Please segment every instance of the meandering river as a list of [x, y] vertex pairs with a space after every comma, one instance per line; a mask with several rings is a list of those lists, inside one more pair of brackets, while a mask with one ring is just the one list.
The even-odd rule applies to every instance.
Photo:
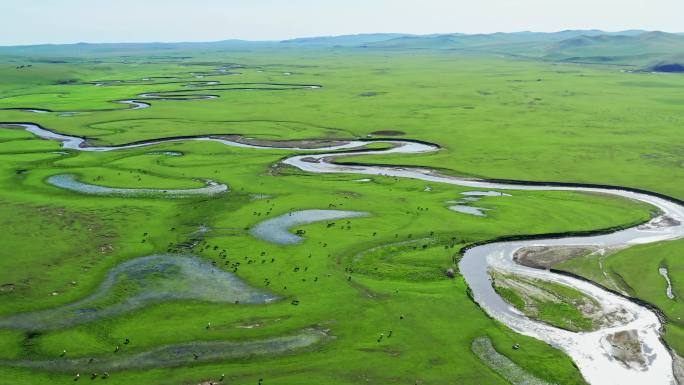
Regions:
[[[522, 247], [545, 246], [549, 247], [582, 245], [608, 247], [650, 243], [684, 237], [684, 206], [674, 200], [654, 194], [626, 189], [547, 184], [502, 183], [468, 179], [442, 175], [430, 169], [366, 165], [346, 165], [334, 163], [335, 159], [356, 155], [416, 154], [438, 151], [440, 147], [428, 143], [399, 140], [378, 139], [370, 141], [351, 141], [341, 145], [314, 149], [294, 149], [299, 151], [310, 150], [315, 153], [285, 158], [282, 163], [313, 173], [343, 173], [377, 175], [416, 179], [431, 182], [494, 190], [549, 190], [600, 193], [636, 200], [655, 206], [661, 213], [647, 225], [599, 235], [576, 237], [572, 236], [519, 241], [495, 242], [470, 248], [465, 253], [459, 265], [462, 274], [472, 291], [474, 300], [491, 316], [519, 333], [544, 341], [566, 352], [574, 361], [588, 382], [595, 385], [613, 385], [643, 384], [666, 385], [675, 384], [671, 353], [661, 339], [663, 325], [657, 314], [647, 307], [588, 282], [548, 271], [521, 266], [513, 261], [513, 254]], [[491, 268], [507, 273], [563, 284], [585, 293], [598, 301], [605, 310], [622, 313], [621, 322], [592, 332], [576, 333], [554, 327], [528, 318], [504, 301], [494, 290], [488, 273]], [[61, 141], [65, 149], [85, 151], [113, 151], [182, 140], [210, 140], [233, 146], [261, 149], [274, 147], [245, 144], [210, 136], [167, 138], [118, 146], [89, 147], [84, 138], [59, 134], [34, 124], [0, 123], [6, 127], [22, 128], [42, 138]], [[616, 357], [611, 339], [616, 333], [636, 331], [643, 358], [642, 364], [626, 363]], [[374, 142], [391, 144], [392, 148], [370, 151], [353, 150]], [[349, 150], [342, 153], [325, 151]]]

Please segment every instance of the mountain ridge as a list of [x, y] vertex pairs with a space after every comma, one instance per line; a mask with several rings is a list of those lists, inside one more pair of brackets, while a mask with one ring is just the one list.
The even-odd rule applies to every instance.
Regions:
[[449, 33], [420, 35], [397, 33], [367, 33], [333, 36], [316, 36], [282, 40], [258, 41], [231, 39], [209, 42], [195, 42], [101, 43], [49, 44], [14, 46], [0, 46], [0, 56], [9, 57], [51, 58], [60, 57], [105, 56], [117, 54], [145, 55], [182, 55], [182, 51], [199, 50], [210, 52], [233, 51], [239, 49], [285, 49], [290, 48], [323, 49], [406, 51], [460, 52], [490, 55], [503, 55], [549, 61], [623, 65], [651, 70], [661, 68], [673, 70], [684, 64], [684, 34], [658, 31], [630, 30], [611, 32], [594, 29], [581, 30], [566, 30], [554, 32], [538, 32], [532, 31], [481, 33], [477, 34]]

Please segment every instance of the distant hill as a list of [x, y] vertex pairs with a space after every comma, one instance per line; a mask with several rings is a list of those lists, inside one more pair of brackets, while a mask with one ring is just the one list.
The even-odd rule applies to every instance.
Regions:
[[527, 31], [511, 33], [473, 34], [452, 33], [446, 34], [416, 35], [396, 33], [381, 33], [350, 35], [309, 37], [277, 41], [260, 42], [237, 40], [228, 40], [213, 42], [88, 44], [47, 45], [0, 47], [0, 57], [30, 58], [35, 61], [57, 61], [67, 58], [75, 60], [91, 57], [124, 56], [153, 58], [180, 57], [198, 52], [208, 53], [263, 49], [273, 50], [306, 47], [313, 49], [375, 50], [438, 51], [505, 55], [551, 61], [624, 65], [650, 71], [680, 72], [678, 65], [684, 64], [684, 34], [630, 30], [615, 32], [607, 32], [599, 30], [567, 30], [556, 32], [535, 32]]
[[379, 33], [375, 34], [364, 34], [350, 35], [332, 36], [310, 37], [292, 39], [280, 41], [284, 44], [297, 45], [315, 45], [338, 46], [356, 46], [376, 42], [384, 41], [401, 37], [409, 36], [411, 35], [396, 33]]
[[635, 30], [616, 32], [606, 32], [598, 30], [567, 30], [563, 31], [547, 33], [543, 32], [532, 32], [528, 31], [509, 33], [475, 34], [448, 34], [401, 36], [390, 39], [375, 42], [372, 47], [400, 47], [404, 46], [418, 48], [428, 46], [432, 46], [436, 43], [446, 44], [440, 48], [448, 49], [454, 46], [480, 47], [481, 46], [498, 45], [514, 43], [524, 43], [558, 41], [583, 36], [613, 36], [617, 35], [634, 36], [644, 33], [646, 31]]
[[580, 36], [558, 42], [548, 47], [544, 58], [553, 60], [576, 61], [605, 62], [624, 64], [637, 64], [665, 58], [680, 53], [684, 53], [684, 36], [660, 32], [646, 32], [636, 35], [616, 35]]
[[259, 42], [240, 40], [225, 40], [213, 42], [189, 42], [167, 43], [154, 42], [144, 43], [87, 43], [65, 44], [50, 44], [15, 46], [0, 46], [0, 59], [17, 58], [15, 59], [29, 58], [33, 61], [40, 62], [52, 62], [75, 61], [96, 58], [119, 57], [146, 58], [174, 57], [172, 58], [184, 57], [197, 52], [215, 52], [256, 49], [277, 44], [277, 42]]
[[633, 30], [610, 33], [596, 30], [570, 30], [552, 33], [524, 32], [467, 35], [459, 34], [452, 34], [421, 36], [404, 36], [363, 45], [363, 48], [383, 49], [424, 50], [434, 49], [519, 56], [554, 61], [560, 61], [647, 66], [654, 63], [672, 61], [671, 57], [684, 53], [684, 35], [660, 32], [652, 32]]

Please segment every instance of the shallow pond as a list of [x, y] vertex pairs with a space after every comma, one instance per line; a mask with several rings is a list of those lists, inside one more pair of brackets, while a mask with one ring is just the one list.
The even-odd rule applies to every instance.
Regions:
[[489, 209], [471, 206], [461, 205], [453, 205], [448, 207], [450, 210], [455, 211], [461, 213], [473, 215], [478, 216], [485, 217], [486, 215], [485, 211]]
[[675, 299], [675, 297], [672, 288], [672, 284], [669, 276], [668, 269], [664, 267], [660, 267], [662, 268], [659, 268], [659, 273], [665, 280], [667, 284], [666, 293], [667, 297], [670, 299]]
[[510, 194], [497, 191], [468, 191], [466, 192], [461, 192], [461, 195], [470, 196], [482, 197], [485, 196], [504, 196], [509, 197], [512, 195]]

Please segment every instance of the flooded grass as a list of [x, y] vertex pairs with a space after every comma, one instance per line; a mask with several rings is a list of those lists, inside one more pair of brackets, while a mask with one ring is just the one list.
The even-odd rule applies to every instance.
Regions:
[[452, 204], [448, 208], [453, 211], [457, 212], [481, 217], [485, 217], [487, 216], [486, 212], [492, 209], [488, 208], [484, 208], [472, 206], [471, 203], [476, 202], [485, 197], [510, 197], [513, 195], [497, 191], [466, 191], [461, 193], [464, 197], [458, 200], [447, 201], [448, 204]]
[[221, 361], [223, 362], [256, 357], [300, 352], [324, 342], [328, 337], [325, 333], [311, 328], [292, 335], [252, 341], [215, 341], [193, 342], [164, 346], [138, 353], [113, 353], [88, 357], [76, 358], [61, 358], [42, 360], [20, 360], [14, 361], [0, 360], [0, 365], [4, 365], [51, 371], [88, 374], [95, 372], [116, 372], [116, 371], [185, 366]]
[[110, 272], [105, 280], [93, 294], [79, 301], [57, 308], [16, 314], [0, 318], [0, 328], [35, 330], [59, 329], [118, 315], [158, 303], [171, 301], [190, 300], [220, 303], [262, 304], [274, 301], [277, 297], [249, 286], [233, 274], [216, 268], [211, 264], [194, 256], [153, 255], [131, 260], [118, 266]]

